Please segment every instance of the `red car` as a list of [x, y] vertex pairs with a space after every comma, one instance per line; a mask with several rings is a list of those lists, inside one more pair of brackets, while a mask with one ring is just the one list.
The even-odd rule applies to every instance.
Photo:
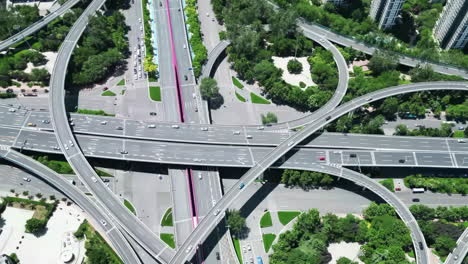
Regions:
[[400, 187], [396, 187], [395, 190], [396, 191], [401, 191], [401, 188]]
[[324, 157], [319, 157], [319, 160], [323, 161], [323, 160], [327, 159]]
[[108, 87], [104, 87], [102, 90], [104, 91], [108, 90]]

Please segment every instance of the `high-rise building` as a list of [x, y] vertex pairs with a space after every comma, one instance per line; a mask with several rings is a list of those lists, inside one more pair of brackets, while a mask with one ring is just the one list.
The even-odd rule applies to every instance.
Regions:
[[455, 48], [462, 49], [467, 45], [468, 39], [468, 0], [448, 0], [433, 30], [433, 34], [435, 39], [439, 42], [441, 47], [445, 49]]
[[371, 4], [370, 15], [374, 20], [378, 22], [380, 28], [388, 28], [394, 25], [397, 17], [398, 16], [404, 2], [404, 0], [372, 0]]

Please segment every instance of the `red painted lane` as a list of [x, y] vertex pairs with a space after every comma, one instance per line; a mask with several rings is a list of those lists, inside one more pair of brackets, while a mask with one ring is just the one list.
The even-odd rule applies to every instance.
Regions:
[[178, 75], [178, 69], [176, 55], [174, 44], [173, 32], [172, 29], [171, 16], [170, 11], [169, 0], [166, 0], [166, 11], [168, 19], [168, 24], [169, 28], [170, 38], [172, 57], [172, 61], [175, 77], [176, 83], [177, 97], [180, 121], [184, 123], [184, 115], [183, 102]]

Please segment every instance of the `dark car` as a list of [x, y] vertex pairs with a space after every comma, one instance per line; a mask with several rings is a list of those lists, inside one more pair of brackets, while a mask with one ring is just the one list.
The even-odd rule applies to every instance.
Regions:
[[358, 156], [354, 153], [351, 153], [350, 156], [351, 158], [355, 158]]
[[220, 253], [218, 252], [216, 252], [216, 259], [219, 260], [220, 260]]
[[412, 201], [415, 202], [420, 202], [420, 199], [418, 198], [413, 198]]
[[150, 112], [150, 116], [156, 116], [158, 114], [155, 112]]
[[123, 127], [120, 127], [120, 126], [115, 129], [117, 130], [123, 130]]
[[405, 159], [399, 159], [399, 163], [405, 163]]
[[331, 118], [331, 116], [327, 116], [329, 117], [326, 117], [326, 121], [330, 120]]
[[421, 250], [425, 249], [424, 248], [423, 244], [421, 243], [423, 242], [418, 242], [419, 248]]

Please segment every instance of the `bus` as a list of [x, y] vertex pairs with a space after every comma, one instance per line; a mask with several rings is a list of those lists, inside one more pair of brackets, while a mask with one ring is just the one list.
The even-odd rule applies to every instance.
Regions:
[[412, 192], [415, 193], [424, 193], [425, 191], [425, 189], [423, 188], [412, 188]]

